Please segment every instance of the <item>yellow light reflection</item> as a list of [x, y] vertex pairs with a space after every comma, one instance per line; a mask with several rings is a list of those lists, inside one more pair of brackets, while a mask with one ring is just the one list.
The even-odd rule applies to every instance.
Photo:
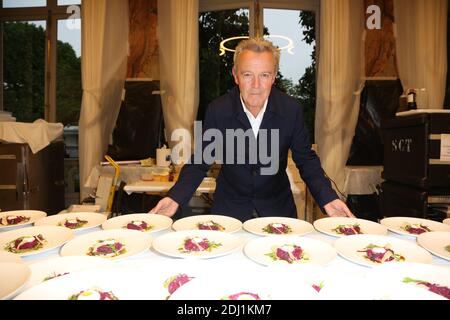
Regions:
[[[287, 41], [287, 45], [278, 49], [281, 51], [282, 50], [287, 50], [287, 52], [293, 55], [294, 54], [292, 50], [294, 47], [293, 40], [288, 37], [280, 35], [268, 35], [263, 37], [267, 39], [274, 38], [280, 38]], [[219, 51], [220, 49], [220, 56], [224, 55], [226, 51], [232, 52], [236, 51], [225, 46], [225, 44], [229, 41], [241, 39], [247, 39], [250, 37], [248, 36], [237, 36], [235, 37], [231, 37], [223, 40], [220, 44]]]

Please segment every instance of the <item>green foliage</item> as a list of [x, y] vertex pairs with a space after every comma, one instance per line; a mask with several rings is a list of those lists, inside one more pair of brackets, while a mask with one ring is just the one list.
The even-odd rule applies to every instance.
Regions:
[[7, 22], [3, 24], [4, 56], [4, 60], [3, 64], [4, 68], [3, 80], [4, 84], [4, 109], [12, 112], [18, 121], [31, 122], [37, 119], [44, 117], [44, 97], [45, 83], [44, 79], [45, 69], [45, 33], [44, 28], [25, 23]]
[[57, 53], [57, 98], [57, 121], [67, 124], [77, 125], [81, 106], [82, 96], [81, 73], [81, 59], [76, 56], [75, 52], [70, 44], [58, 40]]
[[[4, 52], [4, 72], [3, 76], [4, 86], [4, 109], [12, 112], [19, 122], [32, 122], [39, 118], [44, 118], [45, 76], [45, 31], [42, 27], [22, 22], [5, 22], [3, 26]], [[70, 44], [58, 41], [57, 48], [57, 121], [67, 124], [78, 122], [79, 112], [81, 105], [82, 90], [81, 85], [81, 59], [77, 57]]]
[[[202, 120], [208, 104], [216, 98], [224, 94], [234, 86], [234, 82], [232, 74], [233, 60], [233, 55], [228, 52], [219, 57], [219, 47], [222, 40], [230, 37], [241, 36], [248, 36], [249, 25], [248, 10], [225, 10], [223, 11], [217, 11], [200, 13], [199, 18], [199, 47], [200, 52], [199, 56], [200, 66], [200, 101], [197, 119]], [[226, 46], [232, 48], [236, 46], [239, 40], [226, 42]]]

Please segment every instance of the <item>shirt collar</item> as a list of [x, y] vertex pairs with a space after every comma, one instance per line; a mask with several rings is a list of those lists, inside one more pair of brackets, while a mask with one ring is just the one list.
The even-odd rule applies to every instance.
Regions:
[[265, 100], [263, 107], [258, 114], [257, 117], [254, 117], [252, 113], [248, 110], [243, 100], [241, 95], [240, 94], [240, 99], [242, 104], [243, 110], [247, 116], [251, 116], [253, 120], [254, 119], [261, 119], [263, 116], [266, 110], [267, 105], [268, 103], [268, 99]]

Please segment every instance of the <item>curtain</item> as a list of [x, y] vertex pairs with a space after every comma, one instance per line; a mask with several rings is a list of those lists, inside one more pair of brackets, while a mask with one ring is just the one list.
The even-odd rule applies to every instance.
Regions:
[[428, 108], [435, 109], [442, 109], [444, 101], [447, 69], [447, 0], [394, 0], [394, 11], [396, 31], [396, 41], [397, 63], [400, 79], [406, 92], [412, 88], [425, 88], [428, 93]]
[[322, 0], [320, 12], [320, 41], [318, 71], [317, 100], [315, 124], [315, 138], [322, 165], [326, 173], [336, 184], [339, 190], [343, 190], [345, 178], [345, 167], [354, 134], [358, 116], [360, 94], [363, 85], [362, 78], [362, 37], [364, 25], [363, 20], [364, 9], [362, 0]]
[[82, 104], [79, 122], [79, 150], [81, 199], [85, 198], [90, 190], [86, 189], [84, 185], [91, 171], [103, 158], [107, 150], [110, 136], [113, 130], [120, 106], [122, 92], [126, 75], [128, 44], [128, 0], [84, 0], [82, 8], [82, 77], [83, 91]]
[[[185, 140], [179, 144], [175, 141], [170, 141], [172, 133], [177, 129], [184, 129], [193, 137], [193, 125], [196, 118], [199, 100], [198, 23], [198, 0], [158, 0], [158, 30], [160, 69], [160, 80], [162, 95], [162, 101], [166, 132], [166, 136], [170, 147], [184, 145], [187, 150], [192, 151], [193, 138], [189, 141]], [[182, 157], [185, 161], [189, 155], [183, 154]]]

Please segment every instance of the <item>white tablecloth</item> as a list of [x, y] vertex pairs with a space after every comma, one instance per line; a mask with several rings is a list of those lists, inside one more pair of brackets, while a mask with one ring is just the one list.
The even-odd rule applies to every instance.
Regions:
[[376, 186], [382, 183], [381, 173], [383, 169], [383, 166], [346, 166], [345, 171], [344, 194], [349, 195], [357, 195], [372, 194], [377, 191]]
[[[181, 261], [188, 264], [193, 263], [202, 264], [208, 268], [213, 268], [214, 272], [219, 276], [228, 275], [234, 272], [239, 272], [240, 268], [247, 268], [254, 269], [256, 273], [263, 268], [265, 268], [249, 259], [244, 253], [242, 249], [221, 257], [209, 259], [185, 259], [173, 258], [158, 253], [151, 249], [137, 255], [118, 261], [112, 262], [119, 268], [126, 268], [136, 266], [148, 270], [149, 275], [164, 267], [164, 265], [175, 265]], [[334, 260], [324, 268], [331, 274], [339, 274], [346, 273], [363, 277], [372, 269], [361, 265], [353, 263], [343, 258], [338, 255]], [[27, 264], [31, 264], [37, 262], [59, 257], [59, 248], [44, 253], [23, 257], [22, 260]], [[305, 236], [305, 237], [322, 241], [333, 245], [337, 238], [315, 231]], [[448, 267], [450, 272], [450, 261], [433, 256], [432, 264], [444, 266]], [[246, 241], [259, 237], [242, 230], [234, 234], [241, 237]], [[406, 240], [415, 244], [415, 238], [396, 234], [389, 232], [388, 236]], [[77, 235], [85, 234], [100, 230], [100, 227], [82, 231], [78, 231]], [[160, 236], [172, 231], [161, 231], [151, 234], [153, 238]], [[130, 291], [133, 285], [130, 282]], [[229, 270], [230, 266], [234, 270]], [[298, 269], [300, 273], [301, 267]], [[346, 288], [341, 289], [346, 291]]]

